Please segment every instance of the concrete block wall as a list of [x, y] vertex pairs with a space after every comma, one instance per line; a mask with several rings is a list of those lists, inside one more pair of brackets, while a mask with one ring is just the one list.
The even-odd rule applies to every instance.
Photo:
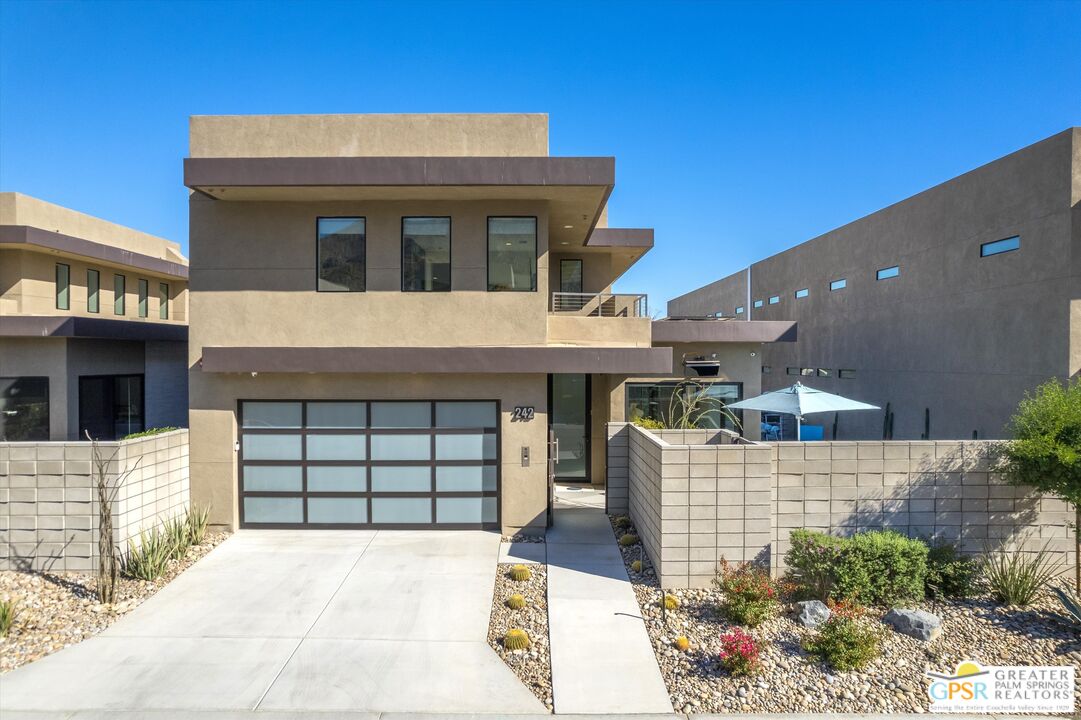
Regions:
[[[86, 571], [96, 568], [99, 519], [90, 442], [0, 443], [0, 570], [14, 569], [60, 571]], [[186, 511], [189, 501], [188, 430], [180, 430], [151, 437], [99, 444], [104, 458], [110, 458], [109, 475], [132, 469], [116, 495], [113, 508], [114, 533], [119, 546], [126, 549], [128, 538], [137, 538], [140, 531]]]
[[992, 441], [887, 441], [725, 444], [732, 440], [713, 431], [647, 431], [623, 423], [609, 424], [610, 451], [628, 459], [615, 473], [629, 500], [625, 509], [610, 507], [610, 512], [629, 512], [643, 540], [643, 545], [665, 587], [701, 587], [711, 582], [720, 558], [767, 563], [776, 574], [784, 571], [791, 530], [805, 528], [841, 535], [874, 529], [894, 529], [909, 536], [954, 543], [965, 553], [977, 554], [1001, 547], [1029, 553], [1047, 546], [1070, 568], [1074, 560], [1073, 515], [1065, 501], [1010, 485], [992, 468]]

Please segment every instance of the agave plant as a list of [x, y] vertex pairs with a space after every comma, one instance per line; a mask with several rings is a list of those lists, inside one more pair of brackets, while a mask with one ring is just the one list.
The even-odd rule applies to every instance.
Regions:
[[1072, 617], [1074, 624], [1081, 626], [1081, 599], [1076, 594], [1059, 587], [1052, 587], [1052, 591], [1057, 596], [1065, 611]]
[[741, 429], [741, 424], [735, 414], [722, 403], [719, 408], [710, 401], [706, 386], [699, 382], [688, 380], [680, 383], [674, 388], [670, 401], [668, 414], [671, 429], [696, 429], [704, 427], [703, 421], [715, 411], [720, 413], [721, 417], [730, 421], [734, 427]]

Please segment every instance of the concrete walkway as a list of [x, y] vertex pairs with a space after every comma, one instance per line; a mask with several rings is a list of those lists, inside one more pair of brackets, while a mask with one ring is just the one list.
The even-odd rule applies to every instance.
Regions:
[[549, 623], [555, 712], [560, 714], [643, 713], [670, 713], [674, 712], [608, 519], [589, 490], [573, 492], [558, 491], [553, 526], [547, 533]]
[[47, 717], [117, 717], [120, 711], [158, 712], [157, 717], [232, 717], [235, 712], [276, 712], [411, 713], [544, 713], [544, 708], [486, 643], [500, 537], [485, 532], [241, 531], [104, 633], [0, 677], [0, 718], [38, 717], [33, 711], [51, 711]]

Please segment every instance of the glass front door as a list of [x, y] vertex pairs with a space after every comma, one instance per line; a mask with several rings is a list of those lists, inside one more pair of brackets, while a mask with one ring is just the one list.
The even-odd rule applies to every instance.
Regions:
[[590, 482], [589, 408], [590, 384], [588, 374], [552, 374], [550, 378], [550, 406], [549, 421], [555, 440], [555, 446], [552, 451], [556, 453], [555, 477], [559, 481]]

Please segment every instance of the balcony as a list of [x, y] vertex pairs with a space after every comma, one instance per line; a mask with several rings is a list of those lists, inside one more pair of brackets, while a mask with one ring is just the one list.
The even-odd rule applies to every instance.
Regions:
[[584, 317], [607, 317], [648, 318], [648, 300], [646, 294], [579, 293], [553, 292], [551, 300], [550, 314]]

